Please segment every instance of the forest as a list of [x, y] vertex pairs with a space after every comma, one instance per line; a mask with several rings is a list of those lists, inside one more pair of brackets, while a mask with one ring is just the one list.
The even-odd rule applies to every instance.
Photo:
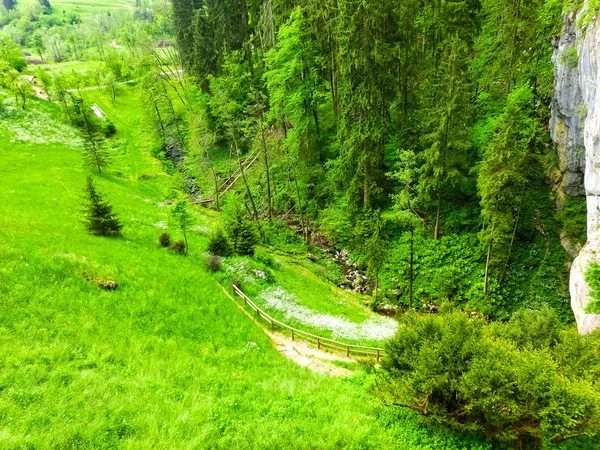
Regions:
[[[0, 9], [0, 448], [207, 448], [592, 449], [600, 447], [600, 331], [580, 336], [569, 300], [569, 273], [574, 257], [588, 241], [585, 192], [564, 189], [564, 157], [552, 140], [558, 68], [578, 68], [578, 46], [558, 51], [566, 18], [573, 17], [580, 41], [595, 30], [599, 1], [547, 0], [141, 0], [3, 0]], [[600, 304], [600, 264], [592, 262], [585, 274], [591, 300], [586, 313], [594, 316]], [[275, 330], [275, 321], [319, 339], [305, 350], [286, 329]], [[346, 347], [346, 357], [321, 349], [329, 340]], [[235, 296], [236, 289], [246, 294], [269, 320]], [[350, 353], [359, 347], [376, 350], [377, 359]], [[583, 103], [575, 106], [582, 121], [588, 113]]]

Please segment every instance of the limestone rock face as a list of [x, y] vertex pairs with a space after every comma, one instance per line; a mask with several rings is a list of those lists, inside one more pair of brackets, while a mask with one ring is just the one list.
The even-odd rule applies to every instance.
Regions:
[[552, 101], [552, 113], [550, 125], [551, 136], [556, 148], [559, 158], [559, 168], [561, 175], [556, 181], [560, 191], [570, 196], [580, 196], [584, 194], [584, 180], [585, 160], [583, 126], [583, 119], [586, 112], [584, 107], [579, 79], [578, 54], [577, 42], [580, 37], [575, 12], [565, 16], [560, 38], [554, 42], [553, 62], [555, 69], [554, 93]]
[[571, 304], [580, 334], [587, 334], [600, 326], [600, 314], [586, 314], [585, 309], [590, 300], [589, 295], [589, 287], [585, 281], [585, 273], [591, 261], [600, 261], [600, 93], [596, 93], [600, 86], [600, 23], [596, 15], [584, 31], [578, 28], [578, 19], [585, 12], [585, 8], [578, 13], [565, 16], [561, 36], [555, 44], [554, 62], [555, 68], [555, 82], [552, 106], [551, 133], [559, 155], [560, 168], [562, 175], [559, 190], [568, 195], [579, 195], [581, 188], [581, 171], [583, 170], [583, 186], [585, 191], [587, 207], [587, 231], [588, 241], [571, 266], [570, 284]]
[[591, 261], [600, 262], [600, 232], [595, 232], [572, 264], [570, 280], [571, 306], [576, 319], [578, 330], [580, 334], [588, 334], [600, 326], [600, 314], [586, 314], [585, 309], [590, 300], [589, 294], [590, 290], [588, 285], [585, 280], [585, 273]]

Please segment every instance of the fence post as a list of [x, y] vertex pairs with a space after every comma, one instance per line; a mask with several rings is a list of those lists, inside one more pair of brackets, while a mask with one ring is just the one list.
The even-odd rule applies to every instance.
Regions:
[[317, 338], [318, 348], [320, 351], [320, 338]]
[[291, 330], [291, 337], [293, 341], [294, 339], [294, 330]]
[[379, 363], [380, 355], [380, 351], [378, 348], [377, 353], [377, 360], [376, 358], [377, 363]]
[[347, 349], [347, 357], [351, 356], [350, 355], [350, 347], [348, 344]]
[[257, 316], [258, 317], [260, 317], [260, 313], [258, 308], [255, 309]]
[[271, 329], [273, 332], [274, 328], [274, 325], [273, 320], [270, 321], [271, 325]]

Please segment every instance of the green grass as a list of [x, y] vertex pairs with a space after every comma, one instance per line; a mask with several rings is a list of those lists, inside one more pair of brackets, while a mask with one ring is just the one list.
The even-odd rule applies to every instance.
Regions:
[[[133, 9], [134, 3], [128, 0], [51, 0], [51, 4], [53, 8], [53, 14], [62, 16], [63, 12], [74, 12], [78, 14], [83, 18], [99, 13], [110, 12], [114, 13], [120, 10], [126, 10]], [[20, 7], [25, 8], [28, 4], [34, 2], [22, 2]]]
[[[191, 232], [189, 257], [176, 256], [156, 245], [159, 230], [154, 224], [168, 220], [167, 210], [158, 205], [173, 192], [169, 179], [147, 152], [152, 140], [144, 138], [143, 129], [123, 129], [141, 119], [134, 102], [103, 106], [120, 127], [118, 175], [111, 170], [93, 177], [125, 224], [123, 239], [108, 239], [86, 235], [80, 220], [82, 190], [87, 173], [71, 135], [56, 136], [66, 131], [59, 127], [60, 113], [54, 105], [35, 100], [30, 103], [34, 114], [45, 114], [45, 127], [55, 131], [45, 144], [14, 133], [33, 129], [33, 123], [20, 113], [0, 117], [0, 295], [0, 449], [37, 448], [76, 449], [277, 448], [473, 448], [474, 443], [420, 429], [413, 414], [390, 417], [392, 410], [384, 409], [365, 391], [370, 378], [362, 372], [347, 379], [335, 379], [297, 366], [280, 355], [262, 331], [238, 309], [203, 268], [206, 237], [201, 233]], [[82, 272], [119, 281], [119, 290], [106, 293], [84, 279]], [[215, 218], [201, 210], [194, 210], [197, 225], [209, 226]]]

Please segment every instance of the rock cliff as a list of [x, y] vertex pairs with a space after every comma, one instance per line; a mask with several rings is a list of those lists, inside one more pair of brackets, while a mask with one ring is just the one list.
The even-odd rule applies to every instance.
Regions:
[[552, 106], [551, 135], [558, 153], [561, 176], [559, 183], [559, 191], [567, 195], [580, 195], [583, 187], [586, 196], [587, 212], [587, 231], [588, 241], [573, 263], [570, 278], [571, 305], [576, 319], [579, 332], [583, 334], [589, 333], [600, 326], [600, 314], [587, 314], [585, 310], [589, 300], [589, 288], [585, 280], [585, 273], [592, 259], [600, 262], [600, 92], [597, 96], [597, 88], [600, 88], [600, 23], [597, 16], [593, 18], [585, 30], [580, 29], [580, 19], [585, 12], [585, 8], [577, 14], [572, 13], [565, 16], [561, 36], [555, 44], [554, 62], [555, 68], [555, 82]]
[[579, 79], [578, 55], [577, 50], [578, 31], [575, 12], [565, 16], [560, 38], [554, 43], [554, 50], [553, 61], [555, 69], [555, 75], [554, 94], [552, 104], [552, 114], [550, 126], [551, 136], [558, 154], [560, 175], [556, 181], [560, 192], [570, 196], [579, 196], [584, 194], [584, 181], [585, 159], [582, 115], [585, 113]]

